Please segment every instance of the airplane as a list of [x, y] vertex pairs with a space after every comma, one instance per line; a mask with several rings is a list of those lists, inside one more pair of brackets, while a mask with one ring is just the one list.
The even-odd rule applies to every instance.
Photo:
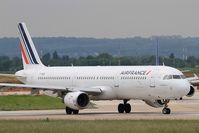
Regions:
[[122, 100], [123, 102], [118, 105], [118, 113], [131, 113], [131, 106], [128, 102], [129, 100], [134, 99], [142, 100], [150, 106], [157, 108], [163, 108], [162, 111], [163, 114], [170, 114], [171, 110], [168, 106], [169, 100], [179, 99], [185, 96], [193, 96], [195, 92], [194, 88], [188, 81], [185, 77], [182, 72], [174, 68], [166, 66], [80, 66], [70, 66], [64, 67], [60, 66], [52, 67], [48, 67], [43, 64], [40, 59], [34, 44], [28, 31], [25, 23], [18, 23], [18, 29], [20, 41], [20, 46], [23, 63], [23, 69], [17, 72], [12, 76], [16, 78], [24, 84], [0, 83], [0, 88], [7, 87], [13, 87], [32, 88], [38, 90], [49, 90], [55, 93], [58, 93], [66, 107], [65, 108], [66, 114], [78, 114], [80, 110], [88, 108], [89, 104], [91, 100]]

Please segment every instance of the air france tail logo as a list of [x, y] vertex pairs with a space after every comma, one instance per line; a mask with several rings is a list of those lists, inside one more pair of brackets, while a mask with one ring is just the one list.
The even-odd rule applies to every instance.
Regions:
[[151, 70], [128, 70], [130, 71], [127, 70], [125, 71], [123, 71], [119, 74], [122, 75], [147, 75], [151, 73]]
[[31, 47], [31, 45], [28, 37], [22, 24], [21, 22], [18, 26], [21, 37], [20, 44], [21, 51], [25, 62], [27, 64], [39, 64], [35, 57], [35, 56]]

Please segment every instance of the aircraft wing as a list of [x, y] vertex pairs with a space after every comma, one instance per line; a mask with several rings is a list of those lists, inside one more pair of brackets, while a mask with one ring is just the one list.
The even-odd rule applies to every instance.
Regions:
[[189, 81], [192, 81], [199, 80], [199, 78], [194, 72], [194, 76], [192, 77], [185, 78]]
[[72, 92], [75, 91], [80, 91], [85, 92], [91, 95], [98, 95], [102, 93], [102, 91], [101, 87], [90, 87], [86, 88], [70, 88], [67, 90]]
[[197, 79], [189, 81], [191, 85], [195, 86], [199, 86], [199, 79]]
[[198, 86], [199, 84], [199, 78], [195, 73], [193, 77], [190, 77], [186, 78], [190, 83], [191, 84], [194, 86]]
[[59, 90], [66, 91], [66, 88], [62, 87], [54, 86], [50, 86], [36, 85], [22, 84], [18, 84], [4, 83], [0, 83], [0, 88], [15, 88], [13, 87], [20, 88], [30, 88], [34, 89], [47, 90]]
[[41, 90], [59, 91], [67, 92], [80, 91], [84, 92], [90, 95], [98, 95], [102, 93], [102, 90], [101, 89], [97, 87], [83, 88], [66, 88], [62, 86], [51, 86], [41, 85], [37, 85], [21, 84], [16, 84], [4, 83], [0, 83], [0, 89], [7, 88], [29, 88]]

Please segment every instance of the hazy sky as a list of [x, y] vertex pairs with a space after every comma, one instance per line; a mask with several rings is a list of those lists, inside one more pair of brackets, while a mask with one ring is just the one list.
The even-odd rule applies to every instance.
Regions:
[[199, 36], [199, 0], [0, 0], [0, 37], [18, 37], [17, 28], [17, 22], [25, 22], [32, 36], [40, 37], [47, 36], [87, 37], [108, 38], [125, 37], [142, 36], [146, 37], [156, 35], [172, 35], [195, 36]]

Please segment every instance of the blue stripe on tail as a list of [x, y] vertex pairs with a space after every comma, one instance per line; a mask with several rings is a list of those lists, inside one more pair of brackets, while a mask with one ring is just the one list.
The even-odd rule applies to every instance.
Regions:
[[29, 51], [32, 58], [33, 64], [39, 64], [36, 59], [34, 54], [30, 45], [30, 43], [27, 37], [24, 29], [22, 24], [20, 23], [19, 22], [19, 26], [21, 30], [23, 37], [25, 40], [23, 41], [25, 41]]
[[30, 62], [28, 63], [33, 64], [33, 62], [29, 52], [25, 41], [22, 33], [21, 27], [18, 25], [19, 30], [21, 37], [22, 40], [27, 53], [30, 61]]

